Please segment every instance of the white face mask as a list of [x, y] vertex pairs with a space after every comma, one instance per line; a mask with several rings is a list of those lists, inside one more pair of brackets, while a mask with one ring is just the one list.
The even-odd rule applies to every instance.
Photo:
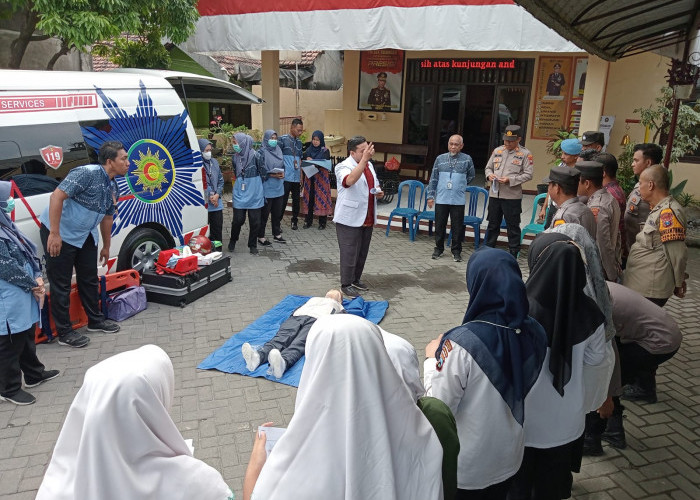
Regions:
[[212, 156], [212, 154], [209, 150], [208, 152], [204, 152], [202, 153], [202, 157], [206, 160], [210, 160]]

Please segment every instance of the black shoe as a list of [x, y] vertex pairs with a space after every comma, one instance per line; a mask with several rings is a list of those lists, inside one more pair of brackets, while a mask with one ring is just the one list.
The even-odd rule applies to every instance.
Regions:
[[108, 320], [103, 321], [92, 325], [88, 324], [87, 329], [88, 332], [94, 332], [115, 333], [120, 330], [120, 326], [115, 322]]
[[260, 240], [259, 238], [258, 240], [258, 244], [262, 246], [268, 246], [272, 245], [272, 242], [266, 239]]
[[583, 452], [583, 456], [602, 456], [604, 453], [602, 446], [601, 439], [601, 435], [597, 434], [591, 434], [587, 433], [584, 435]]
[[325, 230], [326, 226], [326, 224], [319, 224], [319, 225], [318, 229], [321, 230]]
[[648, 403], [657, 403], [657, 395], [655, 390], [648, 390], [644, 389], [638, 385], [634, 384], [627, 384], [623, 389], [623, 393], [620, 398], [625, 400], [636, 401], [644, 401]]
[[361, 291], [365, 291], [369, 290], [369, 286], [359, 280], [356, 280], [356, 281], [352, 283], [352, 287], [356, 289]]
[[622, 409], [625, 407], [620, 406], [620, 410], [615, 409], [612, 415], [608, 419], [606, 428], [601, 437], [605, 441], [613, 447], [619, 449], [626, 449], [626, 438], [623, 423]]
[[17, 393], [11, 396], [4, 396], [0, 395], [0, 400], [10, 402], [16, 405], [21, 406], [30, 405], [36, 402], [36, 398], [24, 390], [20, 389]]
[[312, 227], [312, 223], [306, 222], [305, 222], [303, 226], [303, 229], [307, 229], [311, 227]]
[[60, 374], [60, 370], [45, 370], [42, 375], [40, 380], [35, 382], [31, 382], [25, 379], [25, 387], [32, 388], [37, 386], [49, 380], [56, 378]]
[[351, 285], [347, 285], [349, 286], [341, 286], [341, 290], [346, 296], [354, 298], [360, 296], [359, 292]]
[[291, 229], [294, 230], [298, 230], [298, 227], [297, 222], [292, 222], [291, 225]]
[[58, 344], [72, 347], [76, 348], [80, 348], [84, 347], [89, 344], [90, 338], [84, 335], [79, 334], [75, 332], [71, 332], [66, 334], [58, 336]]
[[463, 259], [462, 258], [461, 253], [456, 253], [452, 255], [455, 262], [462, 262]]
[[227, 247], [229, 252], [233, 253], [234, 251], [236, 242], [235, 242], [232, 240], [230, 240]]
[[280, 236], [274, 236], [273, 239], [274, 242], [282, 244], [286, 244], [287, 243], [285, 239]]
[[257, 247], [251, 247], [250, 250], [250, 254], [254, 255], [258, 255], [259, 253]]
[[436, 259], [440, 258], [443, 252], [437, 249], [436, 248], [432, 254], [432, 259]]

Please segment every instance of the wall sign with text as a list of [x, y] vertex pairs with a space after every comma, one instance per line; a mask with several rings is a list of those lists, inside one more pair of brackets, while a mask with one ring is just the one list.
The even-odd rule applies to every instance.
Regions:
[[536, 97], [533, 123], [530, 136], [534, 139], [550, 139], [558, 130], [569, 129], [570, 116], [568, 114], [569, 106], [574, 88], [578, 97], [578, 87], [573, 80], [572, 72], [573, 58], [565, 56], [541, 56], [539, 62], [537, 76]]
[[358, 101], [358, 110], [369, 110], [383, 112], [401, 112], [404, 63], [404, 51], [396, 49], [380, 49], [382, 50], [363, 51], [360, 55], [360, 63]]

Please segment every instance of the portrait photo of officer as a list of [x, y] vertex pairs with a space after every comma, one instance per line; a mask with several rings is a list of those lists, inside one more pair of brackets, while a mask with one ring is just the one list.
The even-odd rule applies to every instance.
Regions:
[[387, 72], [381, 72], [377, 74], [377, 86], [371, 89], [367, 102], [373, 110], [382, 111], [391, 111], [391, 91], [386, 87], [387, 77]]
[[561, 71], [561, 64], [555, 62], [553, 69], [553, 73], [550, 74], [547, 81], [546, 92], [549, 96], [560, 96], [562, 87], [565, 85], [565, 80], [563, 74], [559, 71]]

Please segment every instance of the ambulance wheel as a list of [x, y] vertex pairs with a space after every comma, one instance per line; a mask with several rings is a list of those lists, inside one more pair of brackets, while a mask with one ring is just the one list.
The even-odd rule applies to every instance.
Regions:
[[142, 272], [143, 270], [153, 268], [158, 256], [160, 250], [169, 248], [169, 246], [164, 237], [158, 232], [152, 229], [146, 228], [140, 228], [129, 235], [120, 252], [117, 265], [117, 271], [132, 269]]

